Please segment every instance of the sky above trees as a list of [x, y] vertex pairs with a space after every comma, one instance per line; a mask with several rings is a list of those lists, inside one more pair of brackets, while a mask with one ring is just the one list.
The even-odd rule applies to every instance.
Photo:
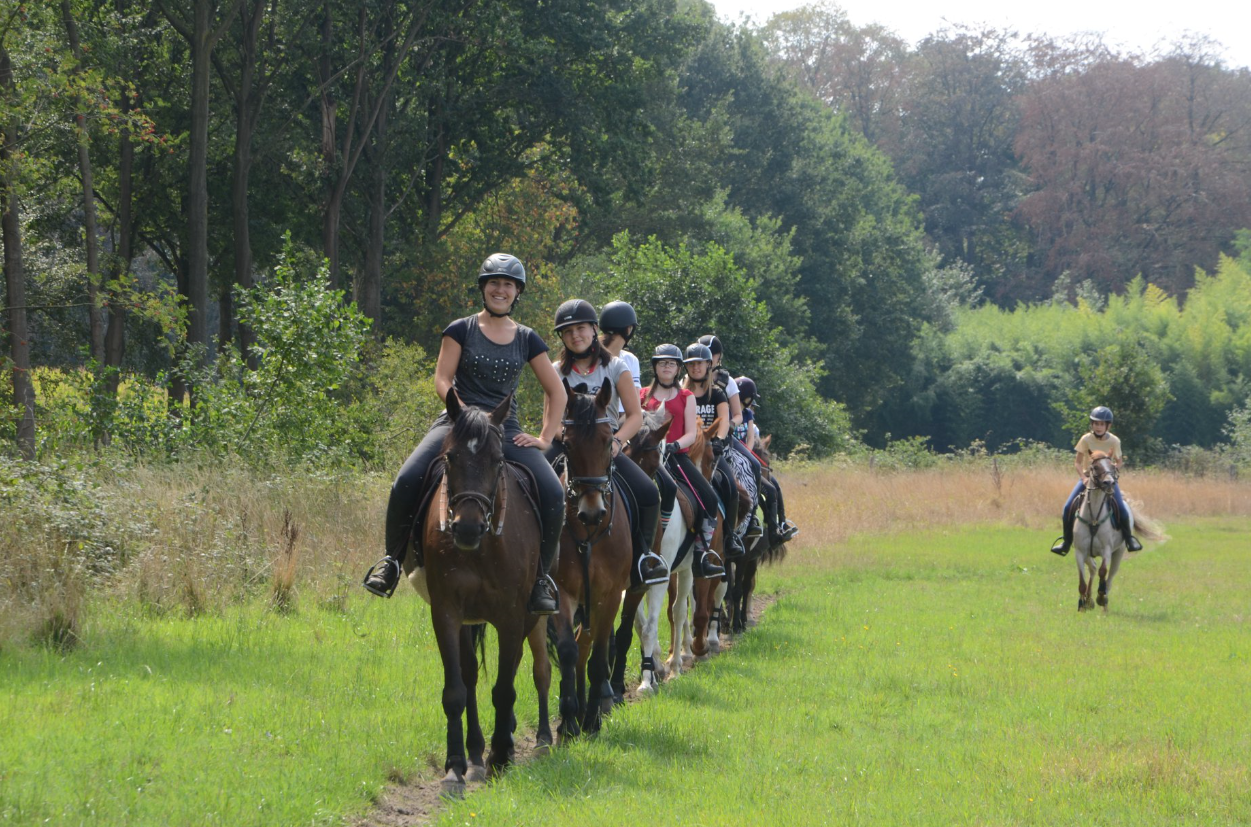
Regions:
[[[1222, 45], [1217, 51], [1224, 56], [1230, 67], [1251, 67], [1251, 40], [1241, 34], [1251, 30], [1251, 4], [1203, 0], [1182, 4], [1151, 0], [1106, 0], [1097, 4], [1079, 0], [1056, 0], [1046, 3], [1003, 3], [998, 0], [960, 0], [949, 4], [882, 3], [877, 0], [842, 0], [839, 4], [855, 26], [882, 24], [912, 44], [946, 25], [982, 23], [1015, 29], [1021, 34], [1044, 33], [1058, 38], [1083, 32], [1102, 32], [1110, 46], [1147, 53], [1163, 41], [1171, 43], [1189, 33], [1208, 36]], [[805, 6], [804, 0], [711, 0], [721, 18], [735, 23], [743, 14], [750, 15], [757, 24], [764, 24], [772, 14]]]

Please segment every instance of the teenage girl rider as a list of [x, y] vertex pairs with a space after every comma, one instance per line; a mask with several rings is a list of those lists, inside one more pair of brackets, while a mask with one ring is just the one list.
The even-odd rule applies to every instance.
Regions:
[[[557, 554], [564, 513], [564, 494], [560, 481], [543, 454], [560, 428], [560, 415], [567, 401], [562, 383], [546, 354], [549, 349], [537, 333], [509, 318], [527, 281], [523, 263], [509, 254], [497, 253], [484, 260], [477, 278], [485, 309], [478, 313], [455, 321], [444, 329], [435, 372], [436, 389], [441, 399], [454, 392], [462, 404], [491, 410], [516, 391], [521, 371], [528, 364], [544, 390], [545, 402], [541, 433], [537, 437], [522, 432], [516, 414], [516, 397], [504, 426], [503, 451], [506, 459], [527, 466], [537, 482], [541, 523], [541, 570], [529, 596], [528, 611], [535, 614], [554, 614], [557, 610], [556, 588], [548, 573]], [[366, 575], [364, 587], [378, 596], [390, 597], [398, 582], [409, 540], [420, 541], [413, 530], [418, 502], [430, 464], [439, 456], [451, 423], [444, 411], [402, 467], [393, 484], [386, 514], [386, 554]]]
[[[1114, 415], [1106, 406], [1098, 406], [1090, 412], [1090, 432], [1082, 436], [1075, 447], [1075, 466], [1080, 478], [1065, 504], [1062, 516], [1063, 522], [1063, 539], [1052, 546], [1051, 551], [1062, 556], [1067, 554], [1072, 544], [1075, 515], [1072, 508], [1074, 501], [1085, 485], [1090, 472], [1090, 459], [1093, 451], [1102, 451], [1109, 455], [1115, 468], [1119, 469], [1123, 463], [1119, 439], [1109, 431]], [[1114, 483], [1113, 494], [1119, 512], [1120, 524], [1127, 550], [1131, 552], [1141, 551], [1142, 545], [1132, 534], [1130, 519], [1118, 484]]]
[[663, 465], [657, 474], [662, 493], [662, 521], [664, 510], [672, 512], [676, 485], [673, 478], [680, 478], [688, 483], [695, 497], [696, 548], [699, 554], [692, 564], [693, 575], [697, 578], [721, 577], [725, 572], [711, 544], [716, 527], [716, 493], [688, 456], [690, 446], [694, 443], [699, 422], [693, 394], [677, 384], [683, 354], [675, 344], [661, 344], [655, 348], [651, 361], [655, 380], [639, 394], [644, 410], [653, 411], [663, 407], [670, 417], [669, 431], [666, 436], [666, 453], [675, 470], [672, 478]]
[[[770, 535], [769, 539], [770, 545], [776, 545], [793, 539], [798, 533], [798, 527], [786, 517], [783, 497], [778, 481], [774, 479], [761, 480], [762, 486], [761, 491], [764, 496], [766, 520], [769, 524]], [[755, 407], [760, 400], [756, 384], [750, 377], [742, 376], [734, 379], [739, 389], [743, 413], [743, 425], [736, 429], [736, 436], [742, 445], [751, 455], [751, 459], [760, 462], [754, 452], [760, 438], [760, 433], [755, 421]]]
[[[597, 337], [598, 318], [595, 309], [588, 301], [573, 298], [561, 304], [555, 315], [555, 329], [563, 343], [561, 358], [552, 364], [573, 389], [585, 384], [586, 392], [595, 393], [607, 382], [613, 391], [606, 410], [615, 432], [612, 444], [613, 462], [616, 471], [624, 480], [639, 508], [638, 531], [633, 533], [634, 561], [632, 568], [632, 585], [637, 586], [668, 582], [669, 572], [663, 560], [652, 551], [660, 508], [659, 492], [651, 480], [621, 449], [639, 430], [643, 417], [632, 375], [624, 362], [607, 351]], [[564, 452], [563, 445], [558, 439], [546, 453], [547, 460], [553, 461]]]
[[610, 354], [622, 360], [630, 370], [636, 392], [642, 388], [640, 363], [636, 355], [625, 348], [634, 334], [638, 324], [637, 316], [633, 307], [625, 301], [614, 301], [605, 305], [601, 310], [599, 316], [600, 337], [601, 343]]
[[708, 346], [696, 342], [687, 347], [684, 358], [684, 364], [687, 374], [684, 386], [695, 395], [696, 409], [705, 426], [710, 425], [719, 418], [720, 424], [712, 442], [719, 474], [714, 474], [714, 485], [720, 495], [726, 519], [727, 557], [733, 559], [745, 554], [742, 542], [735, 529], [738, 525], [738, 489], [733, 471], [722, 455], [728, 444], [728, 436], [731, 425], [728, 400], [724, 390], [712, 382], [712, 355]]

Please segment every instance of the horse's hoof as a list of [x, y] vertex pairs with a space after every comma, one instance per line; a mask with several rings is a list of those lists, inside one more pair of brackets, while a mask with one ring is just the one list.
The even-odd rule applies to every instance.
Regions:
[[1096, 601], [1099, 606], [1106, 607], [1108, 604], [1108, 599], [1105, 595], [1100, 595]]
[[[487, 771], [484, 764], [471, 763], [468, 767], [464, 777], [465, 783], [481, 783], [487, 780]], [[494, 758], [492, 755], [491, 761], [494, 766]]]
[[721, 649], [721, 645], [719, 640], [713, 640], [709, 642], [709, 654], [714, 655], [719, 654]]
[[450, 769], [440, 783], [440, 792], [441, 796], [451, 799], [463, 799], [465, 792], [465, 781], [454, 769]]
[[614, 694], [612, 698], [612, 706], [620, 705], [625, 703], [625, 698], [624, 693], [618, 693], [614, 691]]

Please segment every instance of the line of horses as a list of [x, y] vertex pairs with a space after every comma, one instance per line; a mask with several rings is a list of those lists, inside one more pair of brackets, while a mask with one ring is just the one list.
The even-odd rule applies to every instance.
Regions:
[[[539, 519], [536, 503], [523, 469], [505, 462], [501, 440], [511, 397], [490, 413], [460, 405], [454, 393], [447, 396], [447, 411], [453, 425], [445, 443], [441, 471], [418, 518], [424, 553], [421, 567], [410, 554], [403, 565], [411, 583], [428, 603], [444, 671], [442, 702], [448, 724], [443, 794], [461, 796], [468, 781], [479, 781], [510, 763], [514, 755], [516, 676], [526, 644], [532, 652], [539, 707], [536, 741], [540, 749], [553, 744], [547, 705], [552, 676], [550, 654], [560, 666], [558, 734], [562, 739], [600, 730], [603, 715], [624, 698], [626, 659], [636, 628], [641, 642], [642, 692], [654, 690], [661, 679], [682, 673], [685, 659], [703, 657], [720, 649], [720, 633], [745, 629], [758, 565], [784, 556], [784, 546], [769, 548], [762, 537], [738, 561], [727, 561], [727, 578], [693, 579], [690, 548], [695, 512], [682, 488], [672, 519], [657, 537], [655, 550], [670, 567], [670, 582], [630, 591], [632, 544], [625, 487], [612, 482], [612, 431], [607, 412], [611, 388], [606, 383], [597, 395], [570, 392], [564, 418], [566, 511], [559, 557], [552, 573], [560, 590], [559, 612], [547, 621], [526, 611], [527, 596], [539, 564]], [[495, 627], [499, 644], [497, 678], [491, 693], [495, 716], [489, 754], [479, 720], [476, 692], [480, 658], [485, 658], [485, 623]], [[624, 450], [649, 475], [661, 465], [668, 418], [652, 413]], [[715, 460], [710, 439], [720, 423], [704, 428], [688, 453], [698, 468], [710, 477]], [[668, 605], [672, 632], [668, 658], [662, 661], [659, 641], [660, 613]], [[755, 511], [755, 497], [739, 482], [740, 514]], [[713, 547], [723, 549], [724, 518], [719, 519]]]

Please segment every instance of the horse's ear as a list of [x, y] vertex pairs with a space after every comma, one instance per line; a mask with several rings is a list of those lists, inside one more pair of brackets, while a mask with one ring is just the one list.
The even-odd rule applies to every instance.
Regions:
[[717, 417], [710, 425], [703, 429], [704, 436], [710, 436], [716, 432], [721, 423], [721, 418]]
[[772, 436], [771, 434], [763, 437], [762, 436], [761, 443], [767, 449], [770, 445]]
[[595, 403], [597, 407], [606, 410], [611, 400], [613, 387], [607, 379], [601, 385], [595, 397]]
[[446, 409], [449, 419], [453, 422], [457, 420], [463, 407], [455, 390], [451, 388], [446, 397], [445, 403]]
[[514, 394], [510, 392], [492, 412], [490, 416], [491, 424], [497, 427], [502, 427], [509, 415]]
[[666, 438], [672, 417], [667, 415], [662, 423], [652, 428], [643, 441], [643, 445], [648, 448], [659, 445]]

